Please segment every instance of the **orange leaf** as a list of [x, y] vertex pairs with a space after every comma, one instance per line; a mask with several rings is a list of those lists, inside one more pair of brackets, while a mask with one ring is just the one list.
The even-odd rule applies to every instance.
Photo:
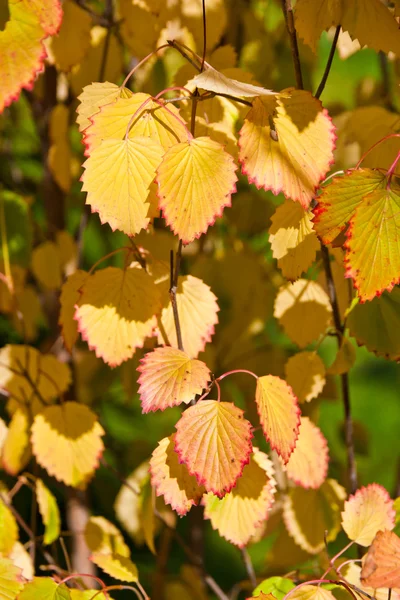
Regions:
[[156, 490], [157, 496], [163, 496], [166, 504], [170, 504], [175, 511], [181, 516], [185, 515], [191, 508], [192, 506], [197, 504], [205, 492], [204, 486], [198, 484], [196, 477], [190, 474], [185, 464], [179, 464], [178, 455], [174, 448], [175, 439], [175, 435], [161, 439], [156, 449], [153, 452], [150, 462], [151, 482]]
[[358, 544], [366, 547], [370, 545], [378, 531], [386, 529], [393, 529], [394, 525], [395, 513], [393, 502], [388, 493], [382, 486], [374, 483], [360, 489], [345, 502], [344, 510], [342, 513], [342, 526], [349, 538]]
[[188, 468], [190, 474], [196, 476], [198, 483], [219, 497], [230, 491], [235, 485], [243, 470], [243, 466], [248, 463], [252, 449], [251, 442], [252, 435], [250, 423], [243, 416], [243, 411], [231, 403], [219, 402], [212, 400], [204, 400], [186, 410], [176, 425], [175, 448], [178, 453], [180, 461], [184, 462]]
[[297, 484], [303, 487], [316, 489], [321, 486], [325, 479], [327, 474], [329, 458], [327, 442], [320, 430], [308, 417], [301, 417], [300, 430], [296, 446], [290, 457], [285, 469], [289, 478]]
[[170, 347], [158, 348], [147, 354], [141, 361], [141, 366], [137, 369], [141, 374], [138, 380], [140, 385], [139, 394], [141, 399], [143, 414], [158, 409], [163, 410], [168, 407], [175, 406], [183, 403], [187, 404], [195, 398], [196, 394], [200, 394], [205, 387], [210, 378], [210, 369], [201, 361], [190, 359], [188, 355], [181, 351]]
[[82, 190], [88, 192], [86, 203], [90, 205], [93, 212], [98, 212], [102, 223], [108, 223], [113, 230], [118, 229], [131, 236], [146, 228], [150, 221], [149, 214], [151, 206], [149, 201], [150, 187], [163, 154], [163, 149], [159, 144], [149, 138], [136, 137], [132, 139], [105, 139], [92, 151], [90, 156], [83, 165], [85, 170], [81, 179], [83, 183]]
[[156, 313], [159, 308], [159, 296], [157, 288], [150, 276], [143, 270], [139, 268], [129, 268], [125, 270], [113, 267], [109, 267], [98, 271], [87, 279], [82, 288], [82, 294], [76, 308], [75, 318], [78, 322], [78, 327], [83, 339], [87, 341], [90, 349], [95, 350], [97, 357], [101, 358], [112, 367], [117, 366], [133, 356], [136, 348], [143, 346], [145, 338], [151, 335], [156, 325]]
[[256, 98], [241, 130], [239, 142], [240, 147], [239, 160], [242, 164], [242, 172], [247, 175], [250, 182], [276, 194], [283, 192], [285, 196], [299, 202], [307, 210], [320, 182], [325, 176], [332, 162], [335, 139], [334, 127], [328, 114], [319, 101], [308, 92], [297, 90], [288, 90], [280, 97], [262, 100]]
[[211, 493], [206, 494], [203, 502], [205, 506], [204, 517], [211, 520], [212, 527], [227, 540], [240, 547], [246, 546], [258, 529], [266, 520], [270, 509], [274, 501], [274, 496], [276, 485], [273, 466], [267, 455], [253, 447], [253, 453], [248, 464], [244, 468], [242, 474], [233, 490], [228, 493], [221, 499]]
[[256, 399], [257, 407], [264, 434], [272, 449], [276, 450], [286, 464], [294, 448], [299, 434], [300, 418], [300, 410], [298, 405], [298, 401], [289, 385], [283, 380], [275, 376], [270, 375], [257, 378]]
[[224, 207], [231, 205], [231, 194], [235, 192], [237, 178], [235, 174], [236, 168], [233, 159], [224, 149], [222, 145], [207, 137], [199, 137], [173, 146], [166, 152], [157, 170], [158, 194], [162, 211], [166, 222], [185, 244], [189, 243], [206, 231], [222, 214]]
[[[219, 310], [216, 297], [211, 290], [201, 279], [189, 275], [179, 278], [177, 293], [177, 303], [183, 342], [183, 347], [188, 356], [195, 358], [205, 347], [206, 343], [210, 341], [214, 332], [214, 328], [218, 320], [217, 314]], [[177, 339], [172, 306], [169, 300], [167, 305], [161, 312], [161, 322], [169, 342], [173, 347], [177, 347]], [[158, 339], [160, 344], [165, 343], [163, 336], [159, 332]]]
[[387, 531], [378, 531], [372, 543], [364, 560], [361, 575], [362, 583], [373, 588], [400, 588], [400, 539], [394, 532]]
[[68, 485], [77, 487], [84, 486], [97, 468], [99, 460], [104, 448], [101, 437], [105, 432], [98, 422], [96, 416], [87, 406], [73, 402], [64, 402], [63, 404], [48, 407], [35, 417], [32, 427], [32, 442], [33, 452], [39, 465], [46, 469], [49, 474]]

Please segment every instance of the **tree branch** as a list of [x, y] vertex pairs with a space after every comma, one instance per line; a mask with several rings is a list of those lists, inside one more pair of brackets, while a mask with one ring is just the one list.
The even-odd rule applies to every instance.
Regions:
[[330, 71], [335, 53], [338, 40], [341, 29], [341, 25], [338, 25], [336, 29], [334, 37], [327, 62], [322, 79], [314, 96], [319, 99], [325, 87]]
[[297, 39], [297, 35], [295, 27], [294, 20], [293, 9], [291, 0], [281, 0], [283, 12], [285, 17], [286, 25], [289, 35], [291, 48], [294, 67], [296, 80], [296, 84], [298, 89], [304, 89], [301, 66]]

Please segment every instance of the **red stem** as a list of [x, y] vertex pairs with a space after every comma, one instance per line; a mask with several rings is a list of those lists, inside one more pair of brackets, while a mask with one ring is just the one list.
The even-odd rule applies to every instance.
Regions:
[[156, 50], [150, 53], [139, 62], [128, 74], [123, 82], [120, 87], [121, 88], [125, 87], [129, 79], [148, 59], [157, 54], [157, 52], [164, 48], [171, 47], [169, 44], [164, 44], [156, 49]]
[[254, 373], [251, 371], [244, 369], [236, 369], [227, 372], [217, 378], [215, 381], [220, 381], [226, 377], [232, 375], [232, 374], [243, 373], [248, 374], [255, 378], [257, 380], [258, 380], [258, 376]]
[[383, 138], [379, 140], [368, 149], [360, 159], [355, 168], [356, 169], [358, 169], [367, 156], [372, 150], [383, 142], [391, 138], [396, 137], [400, 137], [400, 133], [392, 133], [394, 134], [389, 134]]

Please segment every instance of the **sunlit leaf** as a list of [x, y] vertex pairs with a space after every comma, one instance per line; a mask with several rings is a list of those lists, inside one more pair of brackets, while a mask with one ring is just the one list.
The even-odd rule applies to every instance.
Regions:
[[341, 25], [344, 31], [348, 31], [352, 39], [358, 39], [361, 46], [367, 45], [377, 51], [400, 53], [400, 44], [397, 23], [385, 5], [378, 0], [331, 0], [298, 0], [296, 4], [295, 15], [296, 28], [305, 42], [315, 50], [317, 42], [322, 32], [332, 26]]
[[44, 31], [48, 35], [54, 35], [58, 33], [63, 18], [62, 3], [58, 0], [29, 0], [29, 8], [36, 13]]
[[131, 268], [124, 270], [113, 267], [109, 267], [98, 271], [85, 282], [82, 288], [82, 294], [77, 306], [75, 315], [82, 338], [88, 342], [90, 349], [95, 350], [97, 356], [101, 358], [111, 366], [116, 366], [133, 356], [136, 348], [142, 347], [146, 337], [150, 336], [156, 325], [156, 319], [155, 314], [159, 308], [159, 296], [157, 288], [150, 276], [143, 269]]
[[77, 108], [77, 122], [79, 126], [79, 130], [82, 132], [92, 124], [92, 117], [98, 113], [103, 106], [115, 102], [119, 97], [128, 98], [132, 96], [132, 92], [127, 88], [121, 88], [115, 84], [107, 81], [105, 82], [94, 82], [89, 85], [85, 86], [78, 98], [80, 102]]
[[292, 284], [289, 283], [282, 286], [279, 291], [274, 304], [274, 317], [278, 319], [289, 338], [299, 346], [303, 348], [316, 339], [325, 332], [330, 323], [332, 311], [328, 296], [321, 286], [317, 283], [311, 280], [300, 279]]
[[175, 511], [181, 516], [185, 515], [191, 508], [192, 506], [197, 504], [205, 492], [204, 486], [198, 484], [196, 477], [190, 474], [186, 465], [179, 462], [178, 455], [174, 447], [175, 435], [162, 439], [153, 453], [150, 462], [151, 481], [156, 490], [157, 495], [163, 495], [166, 504], [170, 504]]
[[89, 550], [97, 555], [102, 554], [110, 554], [114, 552], [121, 556], [129, 556], [129, 549], [125, 542], [121, 533], [112, 523], [103, 517], [91, 516], [87, 522], [84, 533], [85, 540]]
[[18, 408], [13, 415], [11, 420], [1, 453], [1, 464], [5, 471], [11, 475], [17, 475], [26, 465], [29, 461], [31, 454], [29, 439], [29, 431], [30, 425], [27, 412]]
[[91, 477], [96, 469], [104, 447], [101, 438], [104, 432], [95, 415], [87, 406], [73, 402], [64, 402], [63, 404], [48, 407], [35, 417], [32, 427], [32, 444], [33, 452], [39, 465], [46, 469], [48, 473], [67, 485], [78, 486], [84, 486]]
[[141, 545], [144, 540], [142, 525], [141, 510], [142, 500], [140, 492], [146, 480], [148, 479], [149, 465], [148, 460], [138, 466], [126, 479], [126, 485], [122, 485], [114, 503], [114, 507], [117, 518], [126, 530], [134, 540], [137, 545]]
[[345, 489], [335, 480], [328, 479], [316, 490], [297, 487], [293, 488], [284, 500], [283, 516], [286, 527], [290, 535], [301, 548], [310, 554], [318, 554], [325, 546], [325, 534], [329, 542], [335, 540], [341, 528], [341, 512], [346, 495]]
[[370, 193], [357, 208], [351, 219], [347, 234], [346, 251], [346, 277], [352, 277], [359, 294], [361, 301], [371, 300], [386, 290], [391, 291], [396, 283], [400, 283], [400, 248], [397, 242], [400, 231], [400, 188], [392, 186], [392, 189], [378, 190]]
[[288, 461], [285, 468], [288, 477], [297, 484], [305, 488], [311, 488], [316, 489], [321, 486], [325, 479], [327, 474], [329, 457], [327, 442], [321, 431], [308, 417], [301, 417], [301, 421], [299, 434], [295, 448]]
[[322, 193], [318, 198], [318, 204], [314, 210], [314, 224], [316, 232], [325, 244], [330, 244], [346, 226], [357, 208], [365, 196], [378, 189], [384, 189], [386, 182], [385, 176], [382, 172], [369, 169], [361, 169], [348, 172], [345, 176], [335, 178], [324, 188]]
[[139, 393], [144, 413], [177, 405], [183, 403], [187, 404], [206, 387], [210, 377], [210, 372], [207, 366], [201, 361], [190, 359], [188, 355], [181, 351], [170, 347], [156, 348], [153, 352], [147, 354], [141, 361], [141, 366], [137, 369], [141, 373], [138, 380], [140, 384]]
[[71, 380], [71, 372], [68, 365], [59, 361], [55, 356], [49, 354], [43, 355], [35, 348], [23, 345], [8, 345], [0, 350], [0, 388], [7, 392], [10, 399], [9, 407], [14, 409], [25, 405], [29, 405], [34, 414], [43, 408], [45, 404], [64, 393], [69, 387]]
[[64, 584], [60, 584], [48, 577], [35, 577], [32, 582], [27, 583], [18, 596], [18, 600], [36, 600], [39, 598], [42, 600], [70, 600], [71, 598], [69, 588]]
[[359, 345], [365, 345], [372, 352], [379, 356], [383, 356], [392, 360], [399, 360], [400, 356], [400, 337], [397, 333], [400, 326], [400, 287], [396, 286], [390, 293], [385, 292], [379, 297], [374, 298], [372, 301], [364, 304], [359, 304], [350, 312], [347, 323], [350, 331], [350, 335], [354, 337]]
[[235, 485], [237, 480], [241, 475], [244, 467], [249, 461], [252, 449], [251, 442], [252, 435], [250, 423], [243, 416], [243, 411], [231, 403], [206, 400], [200, 402], [184, 411], [183, 415], [176, 425], [175, 446], [180, 461], [185, 463], [191, 475], [195, 475], [199, 484], [219, 497], [230, 491]]
[[84, 164], [85, 171], [82, 177], [82, 190], [88, 192], [86, 203], [90, 205], [93, 212], [97, 212], [102, 223], [108, 223], [113, 230], [118, 229], [132, 236], [148, 226], [150, 205], [148, 198], [150, 185], [155, 177], [156, 169], [160, 162], [163, 154], [163, 149], [158, 143], [150, 139], [142, 137], [137, 137], [132, 139], [121, 140], [115, 139], [105, 139], [91, 154]]
[[[165, 150], [177, 143], [188, 139], [188, 131], [179, 114], [179, 110], [171, 104], [165, 107], [152, 100], [148, 94], [138, 93], [128, 96], [124, 92], [113, 102], [102, 103], [99, 111], [90, 120], [92, 124], [84, 133], [84, 141], [86, 148], [85, 155], [91, 155], [101, 142], [108, 139], [123, 140], [129, 125], [128, 140], [140, 137], [150, 138]], [[97, 89], [90, 91], [91, 95], [95, 92], [97, 93]], [[107, 98], [111, 97], [111, 89], [107, 96]], [[136, 118], [132, 119], [136, 113]]]
[[320, 245], [317, 238], [311, 221], [312, 213], [304, 210], [299, 204], [294, 204], [291, 200], [286, 200], [283, 204], [279, 206], [271, 219], [272, 224], [269, 230], [269, 239], [271, 246], [273, 257], [278, 260], [278, 265], [286, 279], [293, 280], [297, 279], [302, 273], [308, 269], [315, 260], [316, 253], [319, 249]]
[[370, 545], [378, 531], [387, 529], [390, 530], [394, 528], [395, 511], [393, 505], [393, 501], [386, 490], [381, 486], [374, 483], [360, 489], [345, 502], [344, 510], [342, 514], [342, 526], [349, 538], [358, 544], [365, 547]]
[[221, 499], [209, 492], [204, 499], [205, 511], [203, 516], [211, 520], [212, 527], [218, 531], [220, 535], [239, 547], [245, 547], [257, 530], [266, 520], [270, 509], [274, 501], [274, 494], [276, 485], [273, 466], [267, 455], [253, 447], [253, 453], [248, 464], [244, 467], [243, 472], [235, 487]]
[[[21, 575], [27, 580], [32, 580], [34, 576], [34, 566], [30, 555], [22, 543], [16, 542], [13, 547], [12, 550], [8, 556], [8, 558], [12, 561], [13, 565], [21, 569]], [[0, 575], [0, 589], [2, 588], [1, 579]], [[3, 599], [0, 592], [0, 599], [3, 600]]]
[[302, 585], [289, 594], [296, 600], [333, 600], [336, 598], [331, 591], [315, 585]]
[[60, 533], [60, 516], [59, 511], [55, 497], [45, 485], [41, 479], [36, 479], [36, 493], [39, 509], [45, 528], [44, 536], [43, 540], [44, 544], [50, 544], [56, 540]]
[[266, 595], [270, 594], [278, 600], [283, 600], [284, 596], [291, 590], [295, 587], [294, 583], [291, 579], [277, 576], [268, 578], [258, 585], [256, 589], [254, 590], [253, 595], [263, 593]]
[[208, 227], [214, 223], [217, 217], [221, 216], [224, 208], [231, 205], [231, 194], [236, 191], [236, 166], [232, 158], [220, 144], [207, 137], [200, 137], [172, 146], [165, 154], [157, 170], [158, 194], [165, 221], [184, 243], [189, 243], [207, 231]]
[[[194, 358], [203, 350], [207, 342], [211, 341], [215, 326], [218, 322], [217, 314], [219, 310], [216, 298], [209, 287], [201, 279], [189, 275], [179, 278], [177, 293], [177, 303], [184, 350], [189, 357]], [[174, 347], [178, 347], [172, 305], [170, 300], [161, 313], [161, 322], [169, 342]], [[163, 336], [159, 332], [158, 337], [159, 343], [165, 343]]]
[[274, 95], [277, 93], [262, 87], [244, 83], [227, 77], [207, 63], [205, 64], [206, 68], [192, 80], [196, 87], [216, 93], [246, 98]]
[[400, 538], [394, 533], [390, 531], [378, 531], [368, 551], [363, 564], [361, 575], [361, 579], [364, 584], [373, 588], [400, 588]]
[[297, 397], [300, 403], [304, 402], [308, 402], [317, 397], [323, 390], [325, 383], [325, 367], [323, 362], [316, 352], [300, 352], [289, 358], [285, 366], [285, 371], [287, 383], [291, 386], [294, 393]]
[[285, 381], [276, 376], [269, 375], [257, 378], [256, 399], [257, 407], [264, 434], [272, 449], [275, 449], [286, 464], [294, 448], [299, 434], [300, 418], [300, 410], [298, 405], [298, 401], [291, 388]]
[[334, 129], [330, 117], [319, 101], [311, 96], [309, 92], [295, 90], [276, 98], [255, 100], [240, 132], [240, 146], [239, 159], [242, 164], [242, 172], [247, 175], [250, 182], [276, 194], [283, 192], [287, 198], [297, 201], [307, 210], [318, 185], [325, 176], [333, 160], [333, 151], [335, 138]]
[[13, 562], [9, 559], [0, 557], [0, 600], [14, 600], [20, 591], [24, 586], [23, 580], [21, 576], [21, 569], [13, 564]]
[[91, 560], [104, 571], [113, 578], [123, 581], [130, 582], [138, 582], [138, 573], [136, 565], [131, 561], [129, 557], [123, 556], [116, 553], [111, 554], [95, 554], [91, 556]]
[[77, 270], [66, 280], [61, 289], [60, 302], [59, 324], [66, 348], [67, 348], [70, 353], [78, 337], [77, 323], [74, 319], [75, 307], [81, 297], [79, 291], [88, 277], [88, 273], [81, 270]]
[[7, 555], [11, 552], [14, 545], [18, 539], [18, 527], [16, 519], [10, 509], [1, 498], [0, 501], [0, 553], [3, 555]]
[[81, 62], [90, 46], [90, 33], [92, 20], [88, 12], [84, 10], [71, 0], [67, 0], [63, 2], [63, 18], [60, 30], [57, 36], [51, 38], [50, 44], [50, 54], [59, 70], [67, 72], [75, 65]]
[[55, 290], [60, 288], [62, 281], [61, 265], [59, 249], [55, 243], [51, 241], [46, 241], [35, 248], [32, 253], [32, 270], [35, 277], [42, 286], [46, 289]]

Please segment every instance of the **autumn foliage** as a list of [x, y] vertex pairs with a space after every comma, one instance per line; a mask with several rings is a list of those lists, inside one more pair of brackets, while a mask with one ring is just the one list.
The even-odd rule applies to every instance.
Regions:
[[[256, 0], [252, 2], [225, 0], [9, 0], [0, 4], [0, 149], [5, 159], [0, 169], [1, 272], [0, 277], [0, 388], [3, 398], [0, 416], [0, 600], [85, 600], [129, 595], [152, 600], [189, 599], [345, 600], [400, 596], [399, 499], [384, 471], [397, 449], [391, 448], [371, 475], [365, 430], [354, 417], [352, 377], [359, 364], [389, 370], [400, 360], [400, 127], [398, 85], [400, 46], [400, 3], [381, 0]], [[377, 425], [390, 393], [383, 385], [372, 405], [355, 400]], [[343, 66], [358, 59], [362, 73], [344, 76]], [[338, 430], [333, 430], [331, 406], [339, 406]], [[381, 76], [371, 79], [368, 70], [374, 60]], [[339, 78], [353, 86], [340, 97]], [[398, 413], [392, 419], [398, 440]]]

